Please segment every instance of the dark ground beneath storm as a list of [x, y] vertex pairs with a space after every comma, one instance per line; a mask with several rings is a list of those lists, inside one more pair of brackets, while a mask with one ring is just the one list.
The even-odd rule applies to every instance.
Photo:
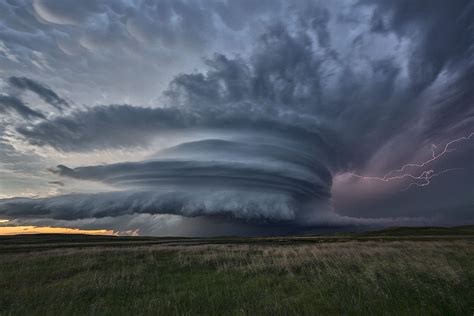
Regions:
[[92, 314], [233, 314], [415, 314], [472, 315], [474, 308], [474, 225], [448, 228], [392, 228], [379, 231], [310, 236], [273, 237], [167, 238], [72, 235], [21, 235], [0, 237], [0, 315], [63, 314], [73, 315]]

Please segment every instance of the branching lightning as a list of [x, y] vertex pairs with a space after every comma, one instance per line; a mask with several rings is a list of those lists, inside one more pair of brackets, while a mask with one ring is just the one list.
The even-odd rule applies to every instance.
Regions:
[[[414, 181], [408, 184], [408, 186], [402, 191], [405, 191], [413, 187], [424, 187], [429, 185], [432, 179], [446, 173], [457, 170], [462, 170], [462, 168], [450, 168], [435, 172], [434, 169], [423, 170], [419, 171], [419, 169], [423, 169], [433, 162], [440, 159], [444, 156], [456, 150], [453, 146], [457, 143], [469, 140], [474, 137], [474, 132], [469, 133], [471, 134], [447, 142], [441, 151], [437, 152], [438, 146], [434, 144], [431, 145], [431, 151], [432, 153], [431, 158], [419, 163], [410, 163], [404, 164], [401, 168], [389, 171], [389, 172], [381, 177], [373, 176], [367, 176], [350, 173], [351, 176], [365, 180], [372, 180], [388, 182], [399, 180], [410, 179]], [[417, 171], [409, 172], [405, 170], [412, 168], [418, 169]]]

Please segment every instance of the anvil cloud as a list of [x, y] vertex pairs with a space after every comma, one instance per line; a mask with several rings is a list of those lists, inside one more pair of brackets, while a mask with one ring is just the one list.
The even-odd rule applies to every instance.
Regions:
[[[241, 1], [82, 1], [65, 1], [60, 5], [53, 1], [37, 0], [14, 5], [2, 1], [0, 33], [0, 89], [2, 185], [4, 199], [0, 200], [0, 217], [21, 224], [61, 225], [67, 227], [112, 229], [122, 232], [201, 235], [224, 234], [290, 233], [321, 227], [351, 227], [357, 225], [444, 225], [473, 223], [474, 170], [472, 166], [474, 138], [465, 138], [474, 131], [474, 64], [474, 7], [470, 1], [336, 1], [255, 2]], [[420, 169], [408, 168], [411, 178], [379, 183], [374, 179], [411, 162], [425, 161], [437, 147], [464, 136], [448, 154]], [[420, 173], [440, 174], [427, 186], [404, 190]]]

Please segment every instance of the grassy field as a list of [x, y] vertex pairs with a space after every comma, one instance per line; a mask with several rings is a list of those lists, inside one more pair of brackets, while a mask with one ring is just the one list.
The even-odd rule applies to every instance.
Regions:
[[115, 314], [176, 315], [285, 315], [292, 314], [313, 315], [317, 314], [386, 315], [474, 315], [474, 226], [451, 229], [432, 228], [418, 229], [399, 228], [370, 233], [280, 238], [217, 238], [211, 239], [185, 238], [140, 238], [55, 235], [0, 237], [0, 315], [110, 315]]

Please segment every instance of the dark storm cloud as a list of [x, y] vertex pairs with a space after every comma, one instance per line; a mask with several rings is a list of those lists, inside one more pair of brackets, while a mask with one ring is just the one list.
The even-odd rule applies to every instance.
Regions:
[[77, 219], [91, 217], [118, 216], [135, 213], [158, 214], [173, 214], [190, 217], [208, 215], [242, 219], [250, 221], [290, 221], [304, 218], [307, 207], [316, 205], [322, 207], [326, 204], [330, 195], [331, 177], [329, 170], [313, 155], [308, 154], [310, 147], [301, 142], [290, 141], [283, 143], [284, 139], [272, 139], [276, 144], [271, 144], [272, 138], [266, 138], [264, 144], [248, 139], [236, 141], [209, 140], [182, 144], [158, 153], [153, 159], [144, 161], [73, 168], [60, 165], [50, 171], [60, 176], [83, 180], [98, 181], [124, 191], [96, 194], [80, 194], [41, 199], [13, 199], [0, 203], [0, 213], [6, 216], [28, 216], [38, 212], [49, 218], [58, 219]]
[[[245, 26], [245, 21], [251, 19], [255, 15], [278, 10], [280, 3], [266, 0], [256, 3], [248, 0], [238, 2], [230, 1], [119, 1], [64, 1], [34, 0], [33, 5], [34, 10], [40, 17], [53, 24], [68, 25], [92, 24], [91, 20], [98, 26], [110, 26], [113, 22], [117, 23], [117, 28], [124, 28], [130, 36], [141, 42], [150, 42], [158, 41], [167, 47], [186, 45], [190, 48], [201, 47], [210, 40], [209, 36], [216, 33], [217, 18], [231, 29], [240, 30]], [[107, 34], [108, 38], [116, 36], [117, 32]], [[115, 15], [119, 17], [117, 21], [114, 21]], [[88, 34], [92, 38], [98, 35]], [[102, 20], [97, 16], [103, 15]]]
[[[365, 1], [361, 3], [374, 3], [379, 8], [374, 12], [373, 21], [384, 24], [383, 30], [395, 33], [400, 36], [405, 36], [409, 38], [418, 39], [418, 42], [408, 57], [409, 69], [413, 89], [420, 90], [425, 88], [434, 81], [445, 67], [464, 67], [466, 61], [473, 57], [472, 49], [474, 32], [472, 26], [474, 18], [474, 10], [472, 1], [462, 0], [450, 3], [440, 0], [430, 1], [426, 0], [412, 1], [407, 0], [397, 1]], [[385, 22], [381, 21], [385, 18]]]
[[[53, 172], [63, 176], [79, 179], [100, 181], [114, 186], [128, 188], [168, 188], [179, 187], [185, 190], [197, 187], [201, 189], [207, 187], [215, 189], [224, 186], [228, 188], [279, 191], [297, 196], [303, 200], [309, 198], [328, 197], [331, 178], [330, 172], [314, 157], [309, 156], [299, 148], [290, 148], [273, 145], [211, 140], [181, 144], [181, 148], [190, 146], [191, 153], [176, 150], [172, 151], [174, 158], [135, 162], [85, 167], [80, 167], [73, 169], [60, 165]], [[158, 153], [157, 158], [162, 156]]]
[[[259, 109], [250, 104], [243, 104], [230, 109], [206, 108], [167, 107], [163, 108], [149, 108], [127, 105], [97, 106], [87, 110], [78, 111], [66, 116], [61, 116], [33, 125], [19, 126], [16, 130], [31, 144], [39, 146], [51, 146], [58, 150], [69, 152], [85, 152], [90, 150], [114, 148], [147, 146], [154, 138], [161, 137], [165, 138], [170, 132], [177, 133], [181, 131], [191, 132], [201, 130], [213, 129], [251, 133], [264, 133], [297, 138], [311, 138], [313, 147], [319, 147], [322, 156], [334, 149], [335, 145], [330, 143], [332, 135], [329, 130], [324, 136], [329, 139], [321, 138], [318, 127], [308, 120], [302, 120], [302, 124], [295, 124], [291, 122], [293, 115], [281, 116], [265, 109]], [[253, 117], [248, 117], [248, 110], [253, 110]], [[313, 126], [313, 130], [308, 129]]]
[[326, 167], [327, 163], [323, 163], [324, 157], [321, 152], [316, 151], [313, 145], [314, 139], [309, 144], [302, 140], [293, 140], [286, 142], [280, 136], [276, 144], [271, 144], [269, 140], [262, 139], [266, 143], [259, 143], [258, 138], [254, 138], [252, 143], [249, 139], [227, 141], [214, 139], [184, 143], [164, 150], [160, 151], [157, 156], [162, 158], [185, 157], [191, 158], [197, 161], [203, 161], [211, 157], [215, 161], [223, 160], [232, 161], [253, 161], [264, 162], [270, 165], [275, 162], [299, 170], [308, 175], [316, 173], [323, 183], [330, 184], [331, 179], [331, 175], [329, 171]]
[[465, 130], [473, 126], [474, 120], [474, 89], [471, 88], [474, 81], [474, 68], [471, 64], [459, 77], [454, 83], [450, 83], [445, 89], [444, 93], [432, 103], [432, 110], [427, 116], [427, 120], [432, 128], [429, 132], [431, 136], [440, 136], [447, 133], [452, 133], [461, 130]]
[[[250, 192], [235, 192], [231, 190], [220, 190], [210, 193], [205, 191], [201, 192], [161, 191], [136, 191], [129, 190], [122, 192], [112, 192], [92, 194], [69, 194], [49, 198], [37, 199], [19, 198], [2, 200], [0, 204], [0, 211], [2, 216], [21, 217], [27, 217], [31, 216], [58, 219], [71, 220], [87, 218], [93, 218], [112, 217], [139, 213], [152, 214], [176, 214], [188, 217], [203, 216], [216, 216], [250, 220], [255, 221], [291, 221], [295, 219], [293, 201], [283, 195]], [[202, 195], [206, 194], [205, 200]]]
[[189, 71], [199, 65], [199, 58], [215, 51], [227, 51], [244, 46], [239, 38], [246, 38], [250, 30], [254, 31], [263, 22], [281, 14], [281, 1], [226, 1], [214, 0], [208, 1], [166, 0], [160, 1], [126, 0], [74, 1], [24, 0], [16, 1], [0, 0], [0, 59], [3, 69], [7, 74], [32, 78], [41, 78], [48, 84], [68, 91], [67, 98], [76, 102], [92, 103], [101, 98], [105, 98], [107, 103], [122, 103], [124, 98], [132, 97], [132, 102], [149, 103], [171, 78], [178, 72]]
[[60, 181], [50, 181], [47, 183], [63, 187], [64, 186], [65, 186], [64, 182]]
[[34, 93], [39, 97], [49, 104], [56, 108], [57, 110], [61, 111], [68, 106], [68, 102], [60, 97], [52, 90], [46, 87], [40, 83], [34, 80], [28, 78], [22, 77], [11, 77], [7, 79], [11, 85], [19, 89], [24, 90], [28, 90]]
[[[92, 194], [73, 194], [40, 199], [14, 199], [0, 201], [0, 214], [7, 216], [40, 216], [57, 219], [77, 219], [91, 217], [126, 216], [134, 213], [229, 217], [254, 221], [287, 221], [315, 223], [327, 220], [333, 176], [356, 170], [379, 173], [399, 168], [400, 163], [423, 157], [423, 151], [430, 142], [459, 137], [471, 131], [474, 104], [472, 96], [473, 6], [470, 1], [458, 1], [453, 4], [443, 1], [360, 1], [353, 5], [293, 3], [285, 21], [272, 21], [258, 38], [248, 54], [230, 57], [225, 54], [217, 54], [205, 60], [206, 70], [176, 75], [165, 92], [161, 109], [126, 105], [95, 106], [37, 123], [25, 123], [14, 130], [29, 143], [36, 146], [50, 146], [63, 152], [85, 152], [101, 149], [148, 146], [156, 139], [165, 139], [172, 133], [188, 133], [201, 141], [185, 143], [163, 151], [145, 161], [72, 168], [61, 165], [51, 171], [60, 176], [104, 183], [122, 191]], [[92, 7], [75, 2], [69, 5], [80, 7], [77, 14], [53, 2], [37, 1], [36, 13], [48, 22], [64, 25], [75, 25], [89, 21], [98, 12], [121, 12], [124, 22], [111, 23], [104, 33], [84, 35], [83, 42], [92, 51], [106, 42], [111, 48], [125, 34], [122, 28], [125, 24], [128, 35], [141, 43], [159, 41], [166, 47], [197, 48], [217, 33], [214, 23], [205, 18], [209, 2], [167, 2], [135, 5], [100, 3]], [[351, 216], [397, 217], [399, 209], [408, 203], [421, 209], [415, 216], [434, 215], [426, 210], [442, 198], [446, 185], [423, 194], [423, 202], [410, 192], [388, 195], [365, 192], [359, 205], [345, 204]], [[472, 178], [466, 175], [457, 186], [454, 178], [447, 182], [457, 188], [459, 203], [472, 203], [472, 195], [466, 187], [473, 187]], [[242, 25], [220, 4], [212, 8], [229, 28], [241, 31]], [[443, 161], [469, 168], [464, 154]], [[174, 30], [171, 11], [180, 17]], [[207, 132], [213, 136], [195, 136], [194, 132]], [[385, 202], [395, 206], [384, 213]], [[242, 12], [250, 11], [243, 6], [238, 6]], [[102, 19], [94, 22], [102, 26]]]
[[[266, 139], [264, 143], [255, 143], [255, 140], [232, 141], [210, 140], [187, 143], [160, 152], [151, 160], [118, 164], [71, 168], [61, 165], [51, 171], [61, 176], [84, 180], [99, 181], [128, 191], [135, 191], [131, 197], [134, 207], [122, 203], [122, 207], [130, 212], [145, 213], [169, 213], [187, 216], [210, 215], [226, 216], [250, 220], [265, 219], [275, 221], [290, 220], [302, 215], [301, 208], [316, 201], [324, 204], [329, 197], [331, 178], [329, 170], [313, 156], [308, 154], [309, 147], [302, 143], [288, 142], [283, 145], [281, 137], [276, 144], [270, 144], [271, 139]], [[115, 215], [115, 210], [103, 210], [105, 216]], [[84, 216], [85, 209], [77, 208], [76, 216]], [[141, 203], [137, 197], [145, 197]], [[82, 196], [87, 201], [91, 196]]]
[[112, 105], [110, 106], [97, 106], [85, 111], [74, 112], [68, 116], [60, 116], [54, 119], [40, 123], [32, 129], [25, 127], [20, 127], [16, 130], [28, 140], [31, 144], [40, 146], [49, 145], [62, 151], [85, 151], [104, 148], [115, 148], [146, 145], [151, 138], [151, 133], [159, 133], [186, 127], [193, 124], [194, 117], [175, 109], [167, 109], [136, 107], [128, 105]]
[[32, 109], [28, 106], [20, 99], [14, 96], [0, 95], [0, 113], [5, 113], [12, 112], [16, 113], [26, 119], [29, 120], [29, 119], [38, 118], [44, 119], [46, 117], [41, 113]]

